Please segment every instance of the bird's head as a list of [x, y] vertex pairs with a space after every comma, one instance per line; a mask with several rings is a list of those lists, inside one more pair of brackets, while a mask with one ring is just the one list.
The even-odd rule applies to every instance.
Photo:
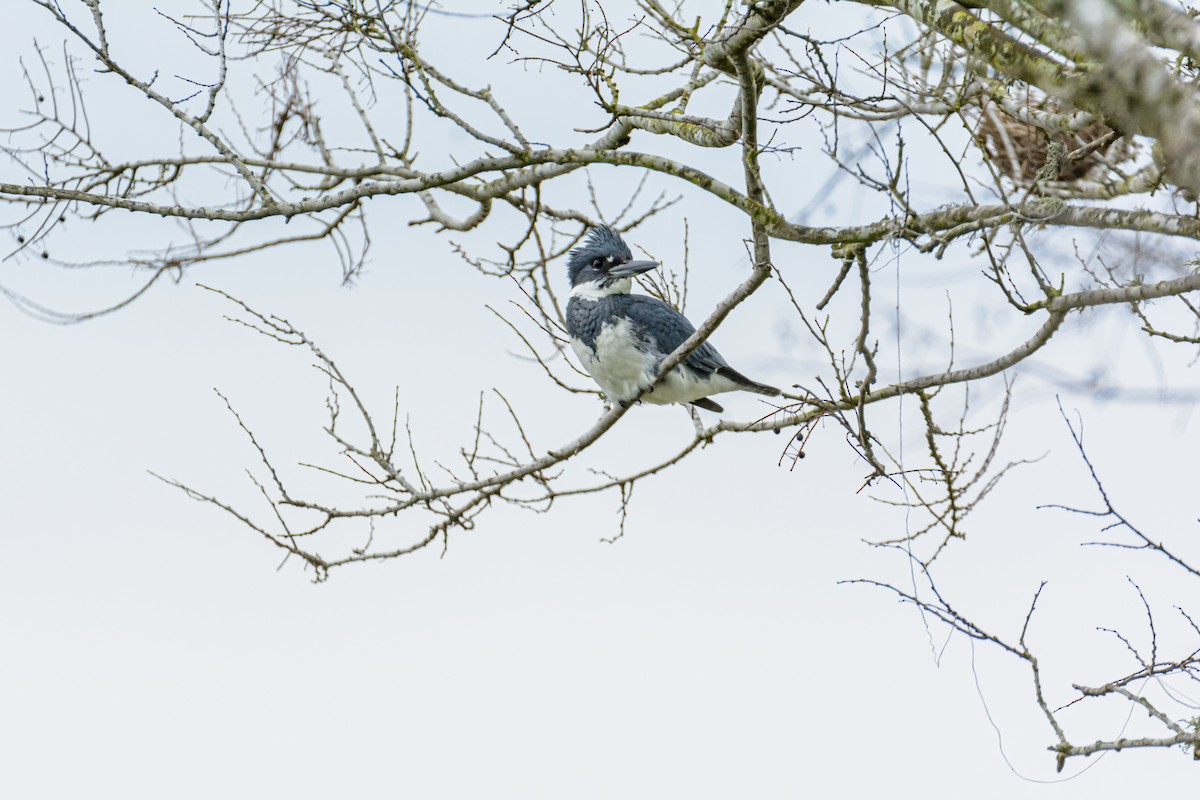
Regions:
[[568, 275], [573, 288], [595, 288], [606, 293], [629, 292], [632, 276], [655, 269], [660, 265], [653, 261], [635, 261], [629, 248], [617, 233], [606, 225], [591, 229], [580, 246], [572, 250], [568, 258]]

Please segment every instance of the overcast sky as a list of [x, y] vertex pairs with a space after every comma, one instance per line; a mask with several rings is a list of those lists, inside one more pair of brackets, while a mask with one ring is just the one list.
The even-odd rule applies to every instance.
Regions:
[[[151, 477], [152, 470], [266, 514], [244, 470], [262, 470], [214, 387], [227, 396], [267, 447], [306, 487], [327, 485], [291, 465], [324, 456], [324, 383], [305, 357], [224, 321], [230, 305], [195, 284], [208, 283], [293, 322], [320, 343], [387, 419], [394, 386], [423, 453], [450, 458], [470, 434], [480, 391], [500, 388], [529, 421], [539, 449], [550, 449], [586, 429], [601, 411], [594, 399], [564, 395], [513, 354], [520, 347], [485, 307], [515, 299], [509, 285], [474, 274], [431, 232], [402, 225], [416, 210], [407, 200], [375, 200], [375, 249], [366, 274], [347, 289], [327, 245], [274, 251], [192, 271], [119, 313], [76, 326], [53, 326], [0, 302], [0, 494], [4, 573], [0, 586], [0, 792], [9, 797], [637, 797], [931, 796], [1105, 798], [1194, 787], [1196, 767], [1180, 752], [1130, 752], [1072, 763], [1057, 777], [1024, 665], [934, 625], [881, 591], [840, 583], [855, 578], [908, 581], [903, 557], [861, 543], [904, 532], [905, 516], [859, 492], [866, 470], [834, 425], [817, 432], [802, 463], [779, 465], [784, 436], [730, 436], [636, 488], [624, 539], [606, 545], [619, 520], [613, 496], [563, 501], [546, 515], [500, 509], [448, 543], [396, 561], [339, 569], [324, 585], [234, 520]], [[1094, 522], [1035, 507], [1054, 502], [1088, 504], [1093, 495], [1053, 400], [1056, 392], [1086, 423], [1090, 453], [1122, 509], [1149, 530], [1196, 533], [1192, 403], [1101, 402], [1061, 382], [1109, 359], [1151, 397], [1197, 389], [1185, 355], [1150, 356], [1133, 328], [1116, 314], [1054, 344], [1022, 373], [1006, 457], [1043, 459], [1015, 471], [972, 520], [969, 540], [946, 554], [941, 575], [969, 615], [1015, 639], [1039, 581], [1050, 580], [1029, 638], [1043, 652], [1055, 701], [1069, 702], [1071, 682], [1104, 682], [1133, 669], [1100, 626], [1137, 628], [1142, 611], [1127, 574], [1164, 610], [1196, 597], [1150, 557], [1078, 545], [1097, 536]], [[777, 288], [769, 287], [732, 315], [713, 338], [725, 356], [754, 379], [784, 385], [809, 379], [820, 366]], [[692, 237], [692, 318], [702, 317], [746, 272], [742, 220], [708, 200], [686, 208]], [[0, 284], [64, 311], [101, 307], [138, 284], [128, 269], [67, 274], [23, 257], [0, 263]], [[944, 291], [978, 266], [905, 257], [879, 263], [880, 296], [902, 295], [901, 325], [933, 325], [947, 313]], [[676, 448], [691, 438], [691, 422], [680, 407], [635, 407], [592, 455], [595, 467]], [[94, 126], [137, 150], [170, 151], [139, 99], [108, 76], [89, 76], [105, 99], [91, 109]], [[0, 59], [6, 125], [26, 100], [17, 58], [31, 56], [31, 32], [55, 55], [64, 37], [24, 4], [10, 4]], [[111, 21], [115, 46], [143, 66], [184, 49], [170, 25], [147, 10]], [[563, 81], [500, 62], [472, 64], [460, 53], [466, 78], [487, 74], [517, 109], [535, 110]], [[58, 246], [77, 255], [141, 246], [136, 221], [109, 228], [72, 220]], [[779, 246], [775, 258], [815, 301], [837, 269], [827, 250]], [[1033, 331], [1030, 323], [962, 323], [961, 358], [1007, 350]], [[828, 171], [812, 129], [785, 194], [798, 210]], [[1092, 737], [1119, 737], [1128, 709], [1115, 702], [1062, 717]], [[631, 240], [678, 261], [682, 212]], [[428, 53], [466, 35], [489, 41], [497, 23], [459, 20], [428, 35]], [[766, 412], [756, 396], [722, 399], [733, 419]], [[630, 179], [606, 168], [594, 174], [604, 196], [619, 196]], [[858, 210], [848, 194], [816, 212], [821, 223]], [[794, 21], [817, 29], [827, 11], [816, 5]], [[980, 411], [995, 412], [997, 383], [979, 394]], [[956, 294], [961, 318], [985, 301]], [[882, 430], [895, 430], [896, 407], [880, 410]], [[895, 441], [919, 451], [916, 428]], [[734, 151], [708, 157], [737, 165]]]

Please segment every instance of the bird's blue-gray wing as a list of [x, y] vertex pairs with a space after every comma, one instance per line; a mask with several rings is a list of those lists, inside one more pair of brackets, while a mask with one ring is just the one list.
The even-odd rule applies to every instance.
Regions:
[[[613, 310], [615, 315], [629, 319], [647, 343], [657, 349], [660, 359], [674, 351], [695, 332], [695, 327], [683, 315], [668, 304], [656, 298], [643, 295], [624, 295], [610, 298], [615, 301]], [[690, 354], [683, 365], [699, 374], [706, 376], [730, 366], [716, 349], [707, 340]]]

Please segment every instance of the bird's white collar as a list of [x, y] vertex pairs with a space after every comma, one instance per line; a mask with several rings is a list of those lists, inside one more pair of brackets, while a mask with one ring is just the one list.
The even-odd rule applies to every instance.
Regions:
[[572, 287], [570, 295], [581, 299], [596, 300], [604, 297], [621, 294], [629, 294], [632, 287], [632, 278], [622, 278], [602, 286], [595, 282], [589, 282]]

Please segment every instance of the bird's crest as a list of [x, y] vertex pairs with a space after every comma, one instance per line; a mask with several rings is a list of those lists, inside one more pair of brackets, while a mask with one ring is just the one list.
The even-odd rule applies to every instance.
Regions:
[[630, 249], [616, 231], [605, 225], [590, 228], [581, 244], [570, 252], [568, 259], [568, 276], [572, 284], [576, 284], [580, 272], [590, 267], [597, 258], [605, 259], [614, 256], [619, 260], [629, 260], [632, 256]]

